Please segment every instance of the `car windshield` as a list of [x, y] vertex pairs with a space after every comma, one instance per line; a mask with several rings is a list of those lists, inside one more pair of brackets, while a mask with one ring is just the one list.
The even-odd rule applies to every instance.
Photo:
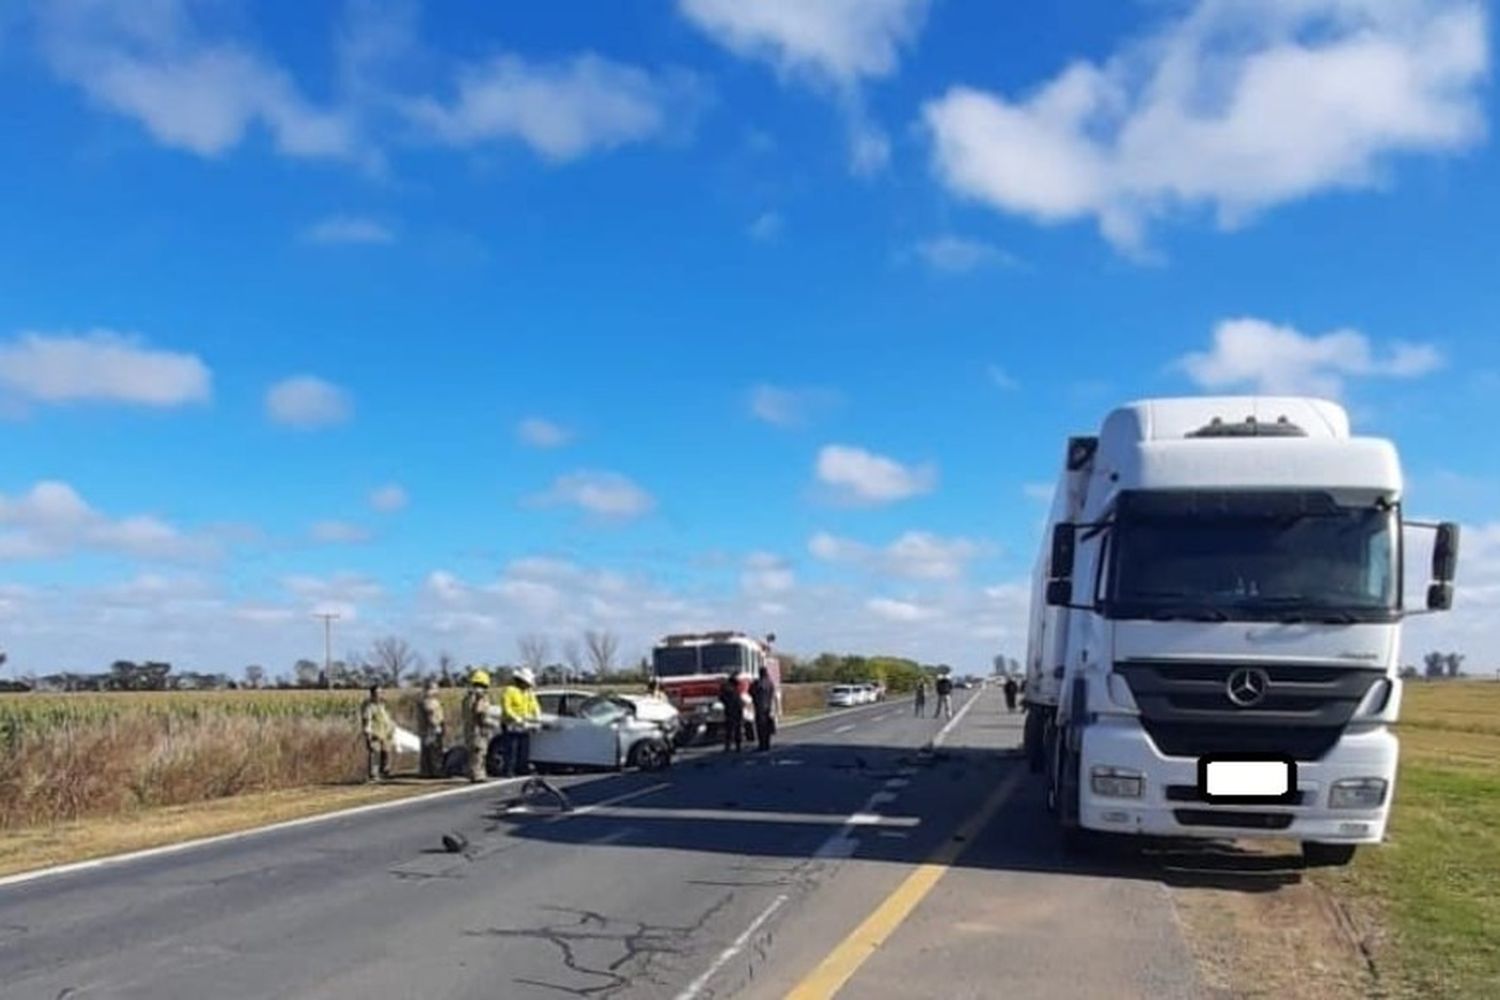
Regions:
[[1373, 508], [1336, 508], [1330, 512], [1302, 513], [1285, 516], [1128, 516], [1117, 521], [1111, 541], [1113, 576], [1110, 603], [1114, 617], [1169, 617], [1176, 614], [1214, 619], [1288, 619], [1336, 612], [1348, 615], [1387, 616], [1396, 608], [1397, 588], [1394, 519], [1392, 511]]
[[583, 701], [576, 712], [579, 717], [597, 725], [608, 725], [629, 715], [629, 708], [607, 696], [596, 696]]

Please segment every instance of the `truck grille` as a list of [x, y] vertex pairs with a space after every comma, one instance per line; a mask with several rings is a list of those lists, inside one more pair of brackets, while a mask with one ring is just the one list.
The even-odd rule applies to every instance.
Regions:
[[[1143, 726], [1161, 753], [1171, 756], [1195, 756], [1220, 753], [1261, 753], [1304, 761], [1319, 760], [1335, 744], [1359, 703], [1385, 672], [1380, 668], [1264, 663], [1173, 661], [1129, 661], [1116, 664], [1114, 669], [1125, 678], [1139, 708]], [[1229, 699], [1227, 685], [1230, 675], [1246, 666], [1264, 671], [1270, 680], [1263, 700], [1244, 708]]]
[[1283, 830], [1289, 828], [1294, 818], [1291, 814], [1283, 813], [1242, 811], [1231, 812], [1185, 809], [1176, 809], [1173, 814], [1178, 823], [1187, 826], [1274, 830]]

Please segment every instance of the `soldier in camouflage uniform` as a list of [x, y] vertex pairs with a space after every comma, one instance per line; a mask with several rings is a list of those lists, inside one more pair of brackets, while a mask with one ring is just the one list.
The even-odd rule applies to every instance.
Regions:
[[485, 781], [487, 747], [492, 727], [489, 694], [490, 678], [486, 670], [475, 670], [470, 674], [469, 687], [463, 700], [462, 715], [465, 743], [468, 750], [468, 775], [471, 782]]
[[434, 778], [443, 776], [444, 737], [445, 728], [444, 708], [438, 697], [436, 683], [430, 679], [424, 684], [422, 701], [419, 706], [419, 736], [421, 743], [421, 773], [423, 777]]
[[368, 781], [375, 782], [390, 777], [390, 759], [395, 737], [395, 725], [383, 700], [380, 686], [374, 685], [369, 688], [369, 697], [361, 706], [361, 722], [368, 755]]

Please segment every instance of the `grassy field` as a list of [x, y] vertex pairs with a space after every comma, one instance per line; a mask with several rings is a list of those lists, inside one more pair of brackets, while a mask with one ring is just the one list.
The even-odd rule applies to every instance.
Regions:
[[1500, 997], [1500, 682], [1407, 683], [1401, 726], [1402, 757], [1390, 832], [1383, 848], [1363, 850], [1348, 870], [1320, 873], [1319, 878], [1368, 923], [1379, 927], [1373, 955], [1383, 991], [1398, 997]]

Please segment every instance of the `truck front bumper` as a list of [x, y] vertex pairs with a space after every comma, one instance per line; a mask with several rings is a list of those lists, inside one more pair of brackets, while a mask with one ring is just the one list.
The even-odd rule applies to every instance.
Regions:
[[[1379, 843], [1384, 835], [1394, 787], [1398, 748], [1396, 736], [1385, 727], [1346, 733], [1321, 761], [1297, 761], [1297, 786], [1302, 798], [1298, 804], [1227, 805], [1191, 800], [1198, 781], [1197, 757], [1164, 757], [1134, 719], [1105, 719], [1083, 731], [1080, 783], [1080, 822], [1085, 828], [1099, 831], [1173, 837], [1214, 838], [1286, 838], [1336, 843]], [[1336, 780], [1378, 778], [1387, 781], [1385, 799], [1377, 809], [1331, 809], [1329, 791]], [[1142, 795], [1136, 799], [1095, 794], [1091, 779], [1095, 766], [1133, 770], [1142, 776]]]

